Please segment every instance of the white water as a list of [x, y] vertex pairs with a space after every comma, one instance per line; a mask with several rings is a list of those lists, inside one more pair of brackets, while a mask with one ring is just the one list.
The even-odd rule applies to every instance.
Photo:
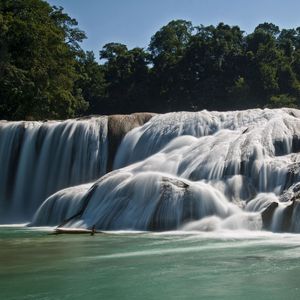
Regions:
[[283, 221], [283, 213], [286, 206], [287, 205], [283, 204], [280, 203], [278, 207], [276, 209], [274, 213], [271, 225], [271, 230], [275, 232], [277, 232], [281, 230], [281, 228]]
[[[195, 113], [181, 112], [155, 116], [146, 124], [130, 131], [125, 137], [119, 147], [114, 164], [114, 171], [97, 180], [94, 184], [62, 190], [47, 199], [37, 212], [33, 220], [33, 225], [58, 225], [73, 214], [78, 216], [63, 226], [89, 228], [95, 225], [100, 230], [169, 230], [182, 228], [186, 230], [259, 230], [266, 226], [271, 230], [278, 231], [284, 230], [300, 232], [298, 205], [293, 206], [292, 198], [298, 199], [296, 184], [299, 180], [300, 150], [300, 111], [294, 109], [254, 110], [227, 112], [210, 112], [204, 111]], [[15, 193], [19, 194], [18, 201], [13, 197], [12, 203], [18, 203], [18, 207], [10, 206], [12, 212], [17, 215], [26, 203], [25, 197], [21, 197], [23, 181], [32, 182], [31, 178], [25, 175], [25, 167], [19, 163], [16, 177], [24, 179], [16, 180]], [[25, 154], [19, 159], [26, 165], [26, 156], [28, 161], [40, 161], [50, 169], [57, 160], [49, 150], [49, 156], [37, 157], [29, 151], [22, 150]], [[88, 165], [79, 172], [81, 176], [92, 179], [93, 175], [86, 175], [95, 167], [92, 159]], [[262, 212], [275, 202], [278, 208], [270, 212], [262, 220]], [[60, 155], [59, 162], [67, 172], [71, 165], [65, 165], [66, 156]], [[73, 144], [88, 147], [90, 140], [76, 140]], [[57, 187], [63, 177], [57, 175], [48, 179], [55, 182]], [[82, 122], [86, 122], [86, 133], [90, 132], [93, 118]], [[80, 151], [74, 161], [80, 160], [84, 151]], [[67, 148], [71, 147], [68, 139], [62, 139]], [[29, 194], [38, 189], [34, 184], [30, 189]], [[12, 139], [12, 129], [5, 139]], [[16, 147], [6, 142], [6, 149]], [[47, 180], [40, 176], [40, 184]], [[34, 128], [27, 133], [34, 135]], [[101, 144], [106, 145], [104, 137]], [[106, 161], [101, 155], [100, 161]], [[75, 128], [78, 121], [73, 121]], [[28, 147], [33, 147], [30, 141]]]
[[106, 172], [107, 148], [107, 122], [106, 117], [77, 120], [38, 122], [0, 122], [0, 159], [1, 163], [0, 184], [0, 223], [29, 220], [42, 202], [51, 194], [66, 187], [95, 180]]
[[[67, 226], [84, 228], [93, 226], [105, 230], [166, 230], [179, 228], [203, 230], [238, 229], [259, 230], [263, 228], [261, 212], [274, 202], [281, 205], [275, 210], [269, 230], [280, 231], [284, 216], [284, 208], [289, 206], [292, 202], [281, 204], [284, 200], [282, 195], [287, 196], [286, 190], [299, 181], [300, 119], [300, 111], [291, 109], [263, 110], [253, 110], [221, 113], [204, 111], [196, 113], [181, 112], [155, 116], [143, 126], [134, 129], [127, 134], [119, 148], [114, 164], [115, 171], [103, 177], [82, 198], [86, 199], [84, 212], [81, 216], [69, 222]], [[299, 232], [298, 212], [294, 210], [288, 230]], [[74, 196], [66, 197], [62, 191], [63, 205], [73, 206]], [[36, 224], [45, 225], [49, 224], [41, 218]], [[47, 209], [37, 215], [47, 214]], [[51, 213], [50, 218], [54, 217], [58, 213]], [[53, 201], [50, 197], [46, 203]]]
[[[37, 211], [33, 219], [32, 223], [39, 224], [39, 223], [44, 224], [46, 223], [49, 226], [60, 224], [64, 220], [66, 220], [76, 214], [80, 209], [82, 205], [83, 196], [86, 191], [90, 188], [92, 184], [84, 184], [77, 186], [73, 187], [64, 189], [57, 192], [50, 196], [47, 201], [42, 204]], [[73, 205], [68, 205], [70, 201]]]

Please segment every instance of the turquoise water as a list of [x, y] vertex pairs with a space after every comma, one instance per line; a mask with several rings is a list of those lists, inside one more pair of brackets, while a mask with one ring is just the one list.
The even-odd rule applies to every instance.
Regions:
[[178, 233], [157, 234], [151, 233], [114, 233], [91, 235], [50, 235], [47, 229], [40, 230], [17, 227], [0, 227], [0, 299], [257, 299], [300, 299], [300, 236], [255, 232], [229, 232], [188, 234]]

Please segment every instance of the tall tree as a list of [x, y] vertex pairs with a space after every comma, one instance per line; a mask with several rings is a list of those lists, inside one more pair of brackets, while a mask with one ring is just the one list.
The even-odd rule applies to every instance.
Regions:
[[89, 106], [87, 113], [91, 114], [102, 113], [107, 113], [109, 104], [106, 89], [107, 91], [107, 83], [104, 77], [105, 77], [104, 66], [97, 63], [93, 52], [88, 51], [82, 55], [78, 61], [76, 69], [77, 73], [79, 76], [75, 84], [76, 88], [81, 90], [83, 98], [88, 102]]
[[184, 20], [175, 20], [170, 22], [153, 35], [148, 48], [150, 52], [153, 65], [151, 72], [151, 86], [153, 101], [152, 102], [156, 111], [167, 111], [179, 109], [178, 97], [179, 95], [177, 91], [181, 89], [181, 84], [180, 75], [178, 72], [177, 67], [185, 54], [186, 48], [191, 39], [194, 28], [193, 28], [192, 23]]
[[192, 106], [196, 109], [223, 109], [231, 105], [228, 101], [228, 96], [229, 90], [240, 75], [242, 62], [243, 48], [243, 33], [238, 26], [231, 27], [222, 23], [216, 27], [212, 26], [199, 26], [188, 47], [184, 61], [185, 70], [187, 86], [189, 90]]
[[1, 0], [0, 6], [0, 117], [11, 119], [27, 119], [60, 118], [72, 117], [87, 107], [87, 103], [83, 99], [79, 90], [75, 89], [74, 83], [78, 77], [75, 71], [76, 61], [81, 52], [79, 44], [85, 37], [84, 33], [78, 29], [76, 20], [71, 18], [60, 8], [52, 7], [42, 0]]
[[117, 43], [109, 43], [104, 46], [100, 53], [100, 58], [105, 60], [104, 66], [105, 78], [108, 84], [107, 87], [107, 95], [109, 99], [108, 105], [108, 112], [128, 113], [145, 110], [150, 106], [147, 100], [148, 98], [148, 74], [149, 54], [145, 52], [142, 48], [134, 48], [129, 51], [125, 45]]

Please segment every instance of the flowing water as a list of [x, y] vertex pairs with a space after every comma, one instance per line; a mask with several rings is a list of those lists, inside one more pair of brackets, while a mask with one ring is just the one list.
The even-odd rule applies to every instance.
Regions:
[[40, 122], [0, 122], [0, 158], [1, 162], [0, 183], [0, 206], [0, 223], [10, 223], [30, 220], [33, 214], [45, 198], [62, 188], [94, 180], [106, 172], [107, 146], [106, 140], [107, 130], [107, 121], [105, 117], [100, 117], [83, 120], [75, 120]]
[[[0, 226], [0, 299], [257, 299], [300, 299], [300, 111], [293, 109], [254, 109], [245, 111], [223, 112], [180, 112], [154, 116], [147, 123], [139, 122], [129, 125], [124, 117], [92, 117], [76, 120], [41, 122], [0, 122], [0, 224], [25, 222], [34, 227]], [[71, 228], [98, 229], [106, 233], [93, 235], [50, 235], [50, 225]], [[113, 123], [118, 119], [125, 119], [124, 123]]]
[[265, 232], [233, 231], [212, 232], [208, 233], [176, 232], [156, 233], [118, 232], [93, 235], [49, 235], [49, 229], [32, 229], [17, 227], [12, 228], [0, 227], [0, 299], [106, 299], [231, 299], [273, 299], [299, 299], [300, 295], [299, 279], [300, 275], [300, 236], [291, 234], [277, 234]]
[[64, 224], [65, 227], [95, 228], [102, 230], [171, 230], [178, 229], [190, 222], [200, 221], [198, 230], [214, 230], [221, 227], [235, 229], [267, 229], [277, 232], [285, 231], [292, 232], [299, 232], [298, 222], [300, 159], [300, 111], [291, 109], [263, 110], [255, 110], [224, 112], [180, 112], [154, 116], [149, 122], [128, 132], [118, 149], [114, 162], [114, 171], [81, 188], [79, 196], [77, 187], [73, 187], [57, 192], [44, 201], [32, 219], [32, 226], [44, 226]]

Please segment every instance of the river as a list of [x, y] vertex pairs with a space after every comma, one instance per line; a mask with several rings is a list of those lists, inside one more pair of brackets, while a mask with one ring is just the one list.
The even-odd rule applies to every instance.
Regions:
[[161, 233], [139, 232], [109, 232], [92, 236], [88, 235], [51, 235], [52, 228], [0, 227], [0, 299], [117, 299], [265, 299], [299, 299], [300, 295], [299, 279], [300, 275], [300, 236], [293, 234], [278, 234], [262, 231], [258, 232], [244, 231], [197, 232], [182, 232], [178, 231]]

